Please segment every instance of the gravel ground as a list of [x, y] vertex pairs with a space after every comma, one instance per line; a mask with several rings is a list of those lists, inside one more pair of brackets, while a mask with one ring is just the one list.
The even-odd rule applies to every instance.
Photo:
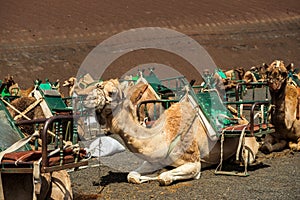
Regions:
[[[90, 164], [99, 164], [99, 167], [91, 167], [70, 173], [73, 185], [73, 190], [75, 199], [201, 199], [239, 199], [243, 198], [250, 199], [299, 199], [300, 173], [299, 169], [300, 163], [300, 152], [285, 151], [268, 155], [258, 154], [258, 163], [248, 168], [250, 176], [244, 177], [217, 175], [214, 174], [215, 167], [208, 169], [204, 169], [200, 179], [174, 183], [170, 186], [160, 186], [159, 183], [154, 181], [138, 185], [128, 183], [126, 179], [127, 173], [131, 169], [138, 165], [139, 160], [134, 157], [135, 156], [128, 152], [119, 153], [109, 158], [101, 158], [100, 161], [91, 161]], [[243, 170], [238, 166], [227, 163], [224, 167], [225, 170]]]

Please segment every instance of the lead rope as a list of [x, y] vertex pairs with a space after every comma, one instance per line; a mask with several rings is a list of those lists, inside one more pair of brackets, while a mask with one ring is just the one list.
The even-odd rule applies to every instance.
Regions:
[[221, 145], [220, 149], [221, 147], [220, 158], [220, 162], [216, 169], [215, 168], [215, 173], [217, 173], [217, 172], [222, 170], [223, 156], [223, 149], [224, 137], [225, 139], [224, 135], [224, 131], [222, 131], [221, 136]]
[[246, 124], [242, 130], [240, 137], [238, 146], [236, 154], [236, 160], [239, 160], [239, 156], [241, 148], [242, 147], [243, 147], [242, 149], [244, 150], [244, 145], [245, 131], [249, 124], [248, 122], [247, 126]]

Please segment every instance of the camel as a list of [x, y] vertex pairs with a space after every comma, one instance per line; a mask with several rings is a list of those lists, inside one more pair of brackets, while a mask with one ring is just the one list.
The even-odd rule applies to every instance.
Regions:
[[[90, 86], [93, 86], [98, 82], [94, 80], [90, 74], [87, 74], [82, 77], [78, 79], [75, 77], [70, 77], [69, 79], [65, 80], [62, 86], [68, 88], [68, 93], [69, 97], [72, 97], [74, 93], [77, 95], [84, 95], [90, 91], [89, 89], [92, 88], [94, 88]], [[88, 88], [88, 90], [83, 90], [87, 88]]]
[[67, 80], [65, 80], [62, 86], [65, 87], [69, 88], [68, 89], [68, 94], [70, 98], [73, 94], [75, 87], [75, 86], [77, 82], [75, 77], [71, 77]]
[[[106, 123], [112, 133], [119, 134], [130, 151], [146, 161], [138, 168], [127, 175], [128, 182], [138, 184], [152, 180], [157, 180], [162, 185], [170, 185], [175, 181], [193, 179], [200, 179], [201, 169], [219, 163], [221, 157], [225, 160], [236, 154], [239, 143], [239, 138], [227, 138], [223, 141], [209, 135], [208, 131], [198, 116], [198, 111], [191, 103], [186, 100], [174, 104], [160, 116], [151, 128], [146, 128], [138, 122], [135, 109], [138, 102], [134, 96], [140, 96], [142, 91], [138, 89], [142, 87], [144, 83], [139, 83], [131, 87], [125, 92], [121, 89], [117, 80], [105, 81], [90, 93], [86, 99], [85, 106], [89, 107], [94, 107], [99, 123]], [[249, 162], [253, 162], [258, 149], [258, 144], [254, 137], [245, 137], [245, 145], [251, 153], [248, 152]], [[165, 167], [170, 165], [173, 169], [158, 174], [153, 177], [153, 173]], [[223, 152], [221, 155], [221, 146], [224, 145]]]
[[266, 70], [268, 66], [264, 63], [262, 65], [257, 67], [258, 66], [254, 66], [248, 71], [246, 71], [243, 77], [243, 79], [245, 82], [246, 83], [255, 82], [253, 83], [261, 82], [265, 82], [266, 80]]
[[271, 63], [267, 69], [268, 80], [269, 90], [271, 95], [271, 99], [272, 109], [270, 114], [271, 118], [271, 122], [275, 127], [276, 133], [266, 135], [264, 143], [261, 149], [263, 152], [268, 153], [275, 151], [279, 151], [283, 149], [289, 145], [290, 148], [294, 150], [300, 150], [300, 122], [299, 118], [300, 114], [300, 88], [296, 86], [293, 82], [288, 76], [288, 72], [292, 65], [285, 66], [283, 61], [276, 60]]
[[0, 92], [4, 92], [6, 95], [10, 96], [25, 97], [29, 96], [30, 92], [34, 89], [34, 86], [33, 86], [29, 88], [24, 90], [20, 89], [19, 84], [14, 81], [13, 76], [8, 75], [4, 80], [0, 87]]
[[14, 77], [9, 75], [5, 77], [3, 81], [3, 82], [0, 83], [1, 84], [0, 87], [0, 92], [3, 97], [3, 95], [7, 95], [9, 94], [10, 96], [10, 90], [11, 86], [15, 85], [16, 84], [13, 78]]
[[224, 72], [227, 78], [228, 79], [232, 81], [241, 80], [242, 80], [245, 73], [245, 71], [243, 67], [240, 67], [235, 69], [229, 70]]

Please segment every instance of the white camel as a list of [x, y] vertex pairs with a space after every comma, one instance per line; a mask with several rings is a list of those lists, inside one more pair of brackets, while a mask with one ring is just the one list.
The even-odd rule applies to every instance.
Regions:
[[[135, 106], [141, 99], [132, 102], [132, 97], [143, 92], [150, 92], [138, 90], [145, 83], [140, 83], [131, 87], [125, 95], [117, 80], [105, 81], [88, 96], [85, 102], [85, 106], [90, 107], [94, 107], [100, 123], [104, 122], [110, 127], [110, 132], [119, 134], [129, 149], [129, 150], [146, 161], [137, 169], [128, 174], [128, 181], [132, 183], [142, 183], [151, 180], [155, 180], [159, 181], [161, 185], [168, 185], [177, 180], [200, 179], [201, 169], [219, 163], [221, 156], [221, 145], [223, 145], [222, 152], [222, 158], [225, 160], [236, 154], [239, 143], [239, 138], [226, 138], [224, 142], [220, 142], [216, 137], [210, 136], [207, 129], [199, 117], [198, 110], [190, 102], [186, 101], [174, 104], [161, 115], [151, 128], [146, 128], [139, 123], [137, 119]], [[258, 150], [258, 144], [254, 137], [245, 137], [245, 144], [251, 152], [249, 162], [253, 161]], [[153, 177], [150, 175], [166, 166], [171, 166], [175, 169], [163, 172]]]

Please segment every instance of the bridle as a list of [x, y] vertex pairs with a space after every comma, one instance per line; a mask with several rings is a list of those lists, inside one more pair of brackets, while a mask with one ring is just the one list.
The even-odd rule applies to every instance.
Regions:
[[[114, 100], [110, 101], [108, 97], [104, 91], [105, 86], [104, 86], [101, 84], [95, 86], [97, 87], [95, 88], [97, 96], [97, 100], [95, 108], [97, 112], [98, 113], [102, 115], [104, 110], [106, 110], [106, 109], [109, 104], [110, 106], [115, 109], [109, 109], [112, 110], [108, 113], [105, 113], [106, 118], [107, 117], [111, 115], [118, 106], [121, 102], [122, 103], [125, 98], [124, 95], [123, 91], [117, 86], [114, 84], [113, 84], [116, 89], [117, 87], [118, 92], [116, 92], [120, 95], [119, 97], [121, 98], [111, 98]], [[104, 104], [100, 102], [105, 102]]]

